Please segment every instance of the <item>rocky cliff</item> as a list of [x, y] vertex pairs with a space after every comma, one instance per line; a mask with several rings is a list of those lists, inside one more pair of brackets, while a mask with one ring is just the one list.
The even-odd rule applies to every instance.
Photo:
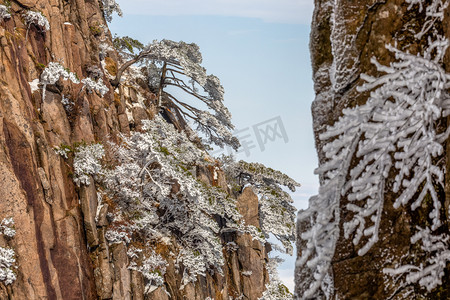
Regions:
[[[416, 161], [407, 148], [412, 147], [416, 152], [431, 146], [436, 140], [430, 139], [420, 145], [413, 143], [421, 132], [434, 132], [435, 137], [446, 131], [448, 122], [442, 100], [448, 99], [450, 63], [450, 53], [447, 48], [450, 35], [450, 11], [447, 1], [420, 1], [386, 0], [340, 1], [316, 0], [310, 42], [316, 97], [312, 105], [316, 142], [321, 168], [317, 171], [321, 181], [321, 190], [318, 196], [311, 198], [309, 210], [299, 213], [298, 234], [298, 260], [296, 272], [296, 296], [300, 299], [446, 299], [450, 298], [449, 221], [449, 179], [448, 175], [449, 157], [447, 135], [437, 143], [438, 153], [420, 152]], [[413, 190], [415, 176], [421, 172], [421, 161], [429, 158], [429, 165], [434, 164], [442, 176], [422, 177]], [[408, 121], [414, 117], [416, 123], [424, 124], [429, 105], [436, 105], [437, 113], [427, 125], [422, 125], [408, 133]], [[441, 75], [424, 80], [420, 73], [423, 66], [426, 71], [422, 74], [433, 74], [435, 69]], [[424, 88], [428, 85], [442, 85], [437, 90]], [[409, 96], [413, 104], [401, 101]], [[397, 133], [402, 131], [404, 135], [397, 141]], [[403, 123], [398, 128], [393, 119]], [[402, 169], [406, 160], [412, 164]], [[403, 120], [403, 112], [409, 112]], [[423, 107], [417, 104], [423, 100]], [[414, 96], [420, 93], [427, 96]]]
[[[180, 291], [182, 274], [175, 268], [174, 256], [178, 250], [176, 242], [156, 245], [156, 252], [168, 261], [164, 287], [150, 292], [145, 291], [145, 280], [141, 273], [129, 268], [130, 260], [125, 243], [109, 244], [105, 239], [105, 232], [108, 225], [108, 204], [99, 207], [98, 195], [94, 184], [77, 187], [73, 181], [72, 156], [67, 159], [55, 150], [64, 145], [88, 144], [94, 142], [106, 143], [118, 140], [119, 134], [129, 134], [130, 130], [139, 129], [142, 119], [151, 119], [155, 114], [155, 96], [142, 81], [124, 81], [117, 90], [111, 86], [106, 73], [113, 75], [117, 72], [118, 60], [99, 2], [95, 0], [13, 0], [3, 2], [0, 15], [0, 219], [13, 218], [15, 235], [8, 235], [6, 231], [0, 238], [1, 251], [13, 248], [15, 261], [9, 274], [3, 257], [0, 291], [0, 299], [226, 299], [256, 299], [261, 296], [269, 280], [266, 268], [267, 249], [247, 234], [228, 233], [221, 236], [223, 244], [235, 245], [224, 250], [225, 263], [222, 274], [209, 272]], [[43, 87], [36, 85], [43, 71], [52, 62], [56, 62], [81, 78], [101, 78], [109, 90], [102, 96], [81, 90], [80, 86], [69, 81], [58, 80]], [[258, 226], [258, 197], [248, 188], [237, 194], [238, 205], [247, 224]], [[228, 189], [222, 172], [199, 168], [196, 174], [202, 181]], [[26, 14], [31, 11], [39, 14], [31, 21]], [[8, 276], [16, 279], [6, 284]]]

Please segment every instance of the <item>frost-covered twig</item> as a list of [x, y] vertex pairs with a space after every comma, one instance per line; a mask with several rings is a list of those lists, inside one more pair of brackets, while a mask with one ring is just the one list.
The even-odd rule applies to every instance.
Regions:
[[62, 146], [55, 146], [54, 149], [55, 153], [66, 159], [68, 159], [68, 153], [72, 152], [72, 151], [69, 146], [64, 145], [60, 145]]
[[419, 11], [422, 12], [424, 7], [425, 7], [426, 20], [420, 32], [415, 34], [415, 37], [420, 40], [424, 36], [432, 29], [436, 21], [442, 22], [444, 18], [444, 13], [450, 3], [446, 0], [434, 0], [430, 2], [427, 6], [425, 0], [404, 0], [411, 5], [407, 8], [410, 9], [417, 4], [419, 7]]
[[422, 245], [421, 248], [427, 256], [426, 265], [422, 264], [418, 266], [414, 265], [405, 265], [394, 268], [387, 268], [383, 270], [384, 273], [393, 276], [397, 276], [406, 275], [406, 284], [416, 283], [425, 288], [430, 292], [438, 286], [442, 284], [442, 278], [444, 277], [446, 267], [450, 261], [450, 236], [447, 234], [433, 235], [432, 231], [428, 228], [425, 229], [418, 227], [418, 231], [411, 239], [411, 243], [416, 243], [421, 241]]
[[[346, 110], [350, 120], [341, 126], [337, 124], [329, 129], [328, 133], [324, 133], [321, 138], [326, 139], [336, 134], [339, 136], [334, 142], [327, 145], [328, 149], [327, 156], [329, 160], [316, 170], [316, 174], [320, 174], [323, 178], [324, 182], [319, 189], [319, 194], [310, 198], [309, 203], [309, 209], [299, 212], [298, 217], [298, 222], [308, 222], [311, 224], [309, 229], [301, 234], [301, 239], [306, 240], [306, 249], [303, 249], [301, 257], [297, 261], [296, 266], [303, 268], [308, 267], [311, 280], [308, 287], [304, 292], [301, 299], [307, 299], [315, 296], [320, 288], [325, 293], [329, 288], [325, 279], [331, 276], [329, 272], [331, 261], [334, 255], [337, 241], [340, 235], [339, 225], [340, 221], [340, 210], [341, 194], [350, 165], [351, 159], [354, 153], [361, 134], [359, 130], [359, 124], [360, 120], [358, 115], [350, 110]], [[343, 132], [348, 133], [343, 136]]]

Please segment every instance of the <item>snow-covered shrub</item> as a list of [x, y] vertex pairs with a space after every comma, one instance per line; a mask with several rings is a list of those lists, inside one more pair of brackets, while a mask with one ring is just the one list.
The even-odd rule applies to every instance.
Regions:
[[93, 93], [91, 92], [95, 91], [100, 94], [101, 98], [102, 97], [109, 91], [109, 88], [104, 84], [102, 79], [101, 78], [97, 80], [97, 82], [93, 80], [90, 78], [84, 78], [86, 79], [82, 79], [81, 82], [83, 84], [83, 88], [85, 88], [89, 93]]
[[183, 289], [188, 283], [197, 281], [197, 276], [206, 276], [207, 267], [204, 262], [203, 258], [198, 250], [190, 249], [181, 249], [178, 257], [176, 263], [179, 268], [181, 263], [184, 268], [182, 283], [180, 289]]
[[[160, 255], [155, 252], [154, 250], [150, 250], [148, 254], [140, 255], [143, 251], [142, 249], [138, 249], [131, 247], [127, 253], [131, 260], [131, 262], [128, 268], [136, 271], [142, 274], [144, 278], [145, 282], [145, 293], [147, 294], [164, 285], [164, 275], [166, 272], [167, 261]], [[137, 259], [141, 258], [141, 260]]]
[[[43, 93], [43, 99], [45, 99], [45, 94], [46, 86], [50, 84], [54, 84], [60, 79], [65, 80], [69, 80], [76, 84], [80, 84], [80, 81], [75, 73], [70, 72], [67, 68], [65, 68], [60, 64], [56, 62], [50, 62], [48, 66], [45, 68], [40, 77], [40, 82], [38, 82], [42, 85]], [[98, 93], [103, 97], [110, 89], [104, 84], [102, 79], [100, 78], [96, 81], [88, 77], [81, 80], [81, 82], [83, 85], [80, 91], [85, 90], [89, 93], [91, 93], [94, 91]], [[67, 110], [69, 100], [63, 96], [63, 101], [67, 102], [63, 104]]]
[[69, 80], [77, 84], [80, 82], [76, 74], [71, 72], [60, 64], [56, 62], [50, 62], [46, 68], [45, 68], [40, 77], [40, 83], [42, 87], [43, 94], [42, 99], [45, 99], [45, 94], [47, 85], [51, 84], [55, 84], [60, 78], [64, 80]]
[[8, 7], [4, 5], [0, 5], [0, 19], [4, 19], [11, 18], [11, 15]]
[[230, 252], [238, 251], [239, 247], [236, 243], [232, 241], [233, 242], [227, 242], [225, 246], [225, 249]]
[[78, 84], [79, 80], [76, 74], [71, 72], [60, 64], [56, 62], [50, 62], [46, 68], [44, 70], [41, 75], [40, 83], [45, 86], [49, 84], [54, 84], [61, 78], [64, 80], [69, 80], [73, 82]]
[[16, 232], [14, 228], [14, 222], [13, 218], [6, 218], [8, 219], [3, 219], [0, 224], [0, 234], [4, 235], [10, 238], [14, 237], [16, 233]]
[[111, 22], [113, 13], [115, 12], [120, 16], [122, 16], [122, 11], [120, 7], [116, 2], [115, 0], [102, 0], [102, 7], [105, 19], [107, 22]]
[[[15, 256], [15, 250], [8, 248], [0, 247], [0, 281], [7, 285], [12, 284], [16, 280], [16, 276], [13, 270], [16, 261]], [[2, 220], [0, 224], [0, 234], [11, 238], [15, 236], [14, 221], [12, 218], [8, 218]]]
[[11, 284], [16, 280], [16, 276], [14, 272], [13, 271], [14, 265], [16, 261], [15, 257], [15, 253], [13, 249], [8, 248], [0, 247], [0, 281], [4, 282], [7, 285]]
[[112, 52], [115, 51], [113, 47], [107, 43], [105, 42], [101, 42], [99, 46], [99, 56], [102, 61], [108, 56], [108, 52]]
[[225, 156], [221, 158], [224, 170], [227, 176], [228, 182], [242, 186], [250, 184], [254, 191], [259, 197], [259, 211], [260, 223], [264, 239], [268, 239], [272, 233], [282, 244], [286, 252], [292, 255], [293, 248], [291, 243], [295, 242], [295, 207], [292, 205], [293, 201], [289, 194], [282, 189], [281, 186], [287, 187], [294, 192], [296, 187], [301, 185], [282, 172], [269, 168], [259, 163], [249, 163], [242, 160], [238, 162], [234, 161], [233, 157]]
[[50, 25], [46, 17], [40, 12], [31, 11], [27, 11], [24, 16], [26, 24], [29, 26], [33, 24], [40, 27], [44, 31], [49, 31], [50, 29]]
[[104, 174], [104, 170], [102, 166], [101, 161], [105, 154], [104, 150], [103, 145], [99, 144], [92, 144], [90, 145], [81, 145], [75, 148], [74, 167], [74, 174], [73, 181], [79, 186], [82, 184], [87, 185], [91, 184], [90, 179], [90, 175], [95, 177]]
[[117, 224], [117, 223], [116, 219], [114, 223], [108, 229], [105, 234], [105, 237], [110, 244], [130, 243], [132, 234], [133, 226], [121, 224]]

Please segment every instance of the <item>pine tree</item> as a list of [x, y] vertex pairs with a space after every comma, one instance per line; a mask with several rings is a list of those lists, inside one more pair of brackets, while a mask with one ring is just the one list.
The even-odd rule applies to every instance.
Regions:
[[[157, 95], [158, 101], [157, 106], [171, 119], [174, 124], [181, 124], [180, 128], [186, 128], [186, 120], [192, 120], [199, 131], [207, 137], [206, 143], [213, 143], [222, 147], [227, 144], [236, 150], [240, 145], [238, 139], [232, 135], [231, 130], [235, 129], [231, 121], [231, 114], [223, 103], [224, 99], [224, 89], [216, 76], [207, 74], [205, 69], [201, 66], [202, 56], [197, 45], [193, 43], [177, 42], [166, 40], [156, 41], [144, 47], [137, 41], [125, 36], [125, 38], [116, 38], [114, 44], [125, 59], [129, 59], [119, 69], [115, 78], [110, 82], [114, 86], [119, 85], [121, 77], [124, 71], [134, 64], [139, 63], [144, 65], [148, 84]], [[167, 91], [170, 85], [193, 97], [208, 108], [204, 110], [199, 109], [176, 97]], [[140, 50], [139, 54], [134, 54], [135, 49]]]

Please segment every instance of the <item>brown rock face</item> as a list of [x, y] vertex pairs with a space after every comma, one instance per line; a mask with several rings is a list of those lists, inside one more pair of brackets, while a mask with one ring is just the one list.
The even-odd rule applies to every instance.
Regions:
[[[170, 299], [226, 299], [230, 297], [242, 299], [256, 299], [261, 296], [268, 278], [265, 266], [267, 255], [265, 248], [249, 236], [230, 233], [222, 237], [224, 243], [233, 242], [237, 246], [224, 251], [226, 261], [222, 275], [215, 273], [198, 279], [196, 283], [188, 285], [183, 291], [179, 290], [182, 274], [177, 273], [169, 254], [173, 249], [161, 249], [160, 254], [169, 259], [165, 281], [170, 297], [160, 289], [145, 296], [145, 281], [140, 273], [129, 269], [129, 260], [126, 245], [108, 245], [104, 236], [108, 222], [106, 215], [108, 208], [107, 203], [97, 211], [97, 192], [94, 185], [76, 187], [72, 180], [72, 159], [64, 159], [55, 152], [55, 147], [83, 142], [106, 142], [117, 137], [118, 133], [128, 134], [131, 128], [138, 128], [141, 120], [151, 118], [155, 113], [154, 96], [149, 90], [139, 86], [125, 83], [114, 92], [107, 77], [102, 78], [111, 90], [104, 97], [79, 91], [81, 86], [60, 80], [54, 85], [48, 86], [43, 100], [42, 87], [33, 91], [30, 83], [39, 78], [44, 68], [51, 62], [58, 62], [82, 78], [88, 77], [90, 67], [102, 68], [99, 56], [101, 42], [111, 45], [111, 36], [106, 26], [98, 1], [70, 0], [11, 0], [11, 18], [0, 19], [0, 219], [14, 217], [16, 234], [11, 240], [0, 236], [0, 246], [14, 248], [16, 255], [16, 279], [10, 286], [0, 282], [0, 299]], [[241, 210], [252, 225], [259, 226], [257, 196], [248, 188], [239, 199]], [[39, 26], [24, 24], [23, 14], [29, 10], [40, 11], [48, 19], [51, 30], [45, 31]], [[225, 178], [221, 170], [199, 170], [198, 177], [210, 184], [227, 189]], [[111, 73], [117, 68], [116, 54], [111, 50], [104, 66]], [[136, 102], [143, 97], [147, 108], [137, 107], [127, 112], [127, 104]], [[72, 100], [70, 104], [62, 102], [65, 96]], [[252, 276], [242, 275], [243, 271], [252, 271]]]
[[[418, 6], [410, 8], [407, 1], [395, 0], [336, 1], [316, 0], [312, 26], [310, 46], [316, 97], [312, 105], [316, 146], [321, 163], [325, 163], [324, 142], [319, 139], [319, 135], [325, 131], [327, 127], [335, 123], [342, 114], [343, 108], [352, 107], [366, 103], [369, 94], [356, 91], [364, 82], [359, 76], [364, 73], [375, 77], [380, 74], [370, 60], [375, 57], [381, 65], [387, 65], [397, 60], [392, 53], [385, 48], [387, 44], [397, 45], [398, 49], [412, 53], [421, 53], [426, 41], [414, 38], [410, 30], [420, 28], [424, 22], [425, 16]], [[410, 242], [418, 224], [423, 226], [427, 215], [402, 206], [396, 210], [393, 205], [396, 195], [392, 190], [392, 186], [387, 186], [381, 219], [379, 238], [366, 255], [358, 256], [358, 249], [362, 246], [352, 244], [352, 237], [345, 239], [343, 224], [350, 219], [350, 212], [345, 210], [348, 201], [342, 196], [340, 205], [341, 211], [339, 227], [340, 232], [331, 266], [334, 288], [331, 294], [332, 299], [450, 299], [450, 271], [448, 263], [444, 270], [443, 283], [430, 292], [416, 284], [403, 284], [400, 277], [392, 277], [383, 273], [383, 268], [389, 268], [396, 264], [405, 264], [405, 257], [414, 258], [416, 266], [427, 259], [417, 246]], [[296, 268], [296, 297], [302, 298], [312, 279], [307, 266]], [[438, 233], [449, 233], [449, 209], [448, 192], [449, 180], [446, 174], [446, 190], [439, 195], [442, 205], [441, 211], [446, 217], [442, 219], [444, 223]], [[443, 20], [436, 21], [436, 30], [443, 36], [449, 39], [450, 9], [446, 8]], [[311, 227], [308, 222], [298, 223], [298, 237]], [[299, 258], [306, 247], [305, 240], [299, 239], [297, 247]], [[449, 74], [450, 54], [448, 50], [442, 65]], [[314, 299], [322, 299], [326, 296], [318, 292]], [[449, 155], [447, 151], [444, 156], [448, 168]], [[434, 1], [422, 1], [428, 4]]]

